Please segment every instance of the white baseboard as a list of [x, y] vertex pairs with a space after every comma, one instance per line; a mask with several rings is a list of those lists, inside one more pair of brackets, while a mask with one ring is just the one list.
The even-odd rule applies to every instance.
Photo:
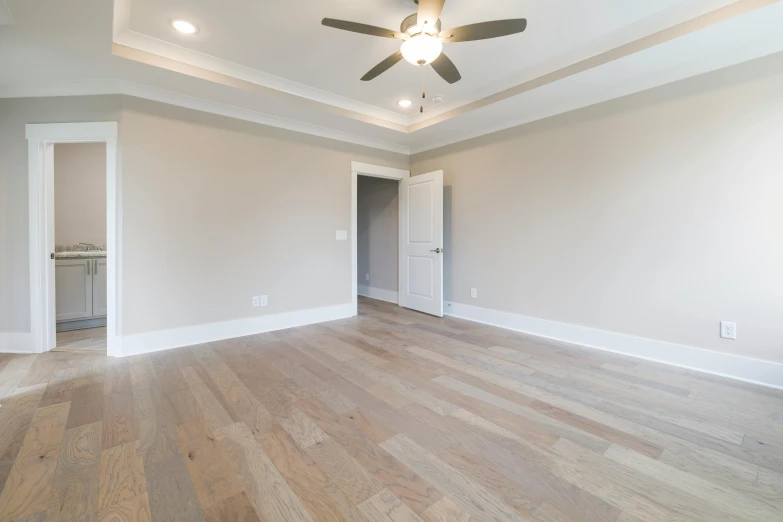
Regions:
[[398, 304], [398, 292], [389, 290], [362, 285], [358, 285], [357, 290], [358, 295], [394, 303]]
[[234, 320], [138, 334], [123, 336], [122, 343], [121, 357], [143, 354], [174, 348], [267, 332], [350, 317], [354, 315], [352, 303], [345, 304]]
[[32, 340], [32, 334], [28, 332], [0, 332], [0, 353], [11, 353], [26, 354], [35, 353]]
[[717, 352], [709, 350], [580, 326], [552, 321], [446, 301], [444, 309], [446, 315], [551, 339], [630, 356], [638, 358], [747, 382], [779, 389], [783, 389], [783, 364]]

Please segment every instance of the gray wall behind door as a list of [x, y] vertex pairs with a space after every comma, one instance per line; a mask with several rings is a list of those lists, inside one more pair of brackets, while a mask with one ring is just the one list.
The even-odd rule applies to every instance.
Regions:
[[[372, 177], [358, 176], [357, 225], [357, 271], [358, 285], [394, 291], [398, 290], [398, 181]], [[366, 280], [366, 274], [370, 274], [370, 281]]]

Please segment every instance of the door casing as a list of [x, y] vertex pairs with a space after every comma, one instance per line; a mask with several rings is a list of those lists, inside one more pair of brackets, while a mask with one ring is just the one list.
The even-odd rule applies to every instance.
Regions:
[[357, 238], [358, 176], [364, 176], [390, 179], [398, 181], [402, 179], [410, 177], [410, 171], [369, 164], [358, 162], [351, 162], [351, 227], [350, 231], [351, 251], [351, 261], [352, 265], [351, 276], [351, 292], [353, 315], [358, 314], [358, 301], [357, 297], [358, 287], [358, 255]]
[[122, 290], [120, 189], [120, 174], [118, 164], [118, 122], [80, 122], [76, 123], [26, 124], [26, 137], [28, 142], [29, 222], [31, 352], [40, 353], [53, 349], [56, 344], [56, 329], [54, 275], [54, 259], [50, 258], [54, 250], [54, 144], [59, 143], [90, 143], [101, 142], [106, 144], [107, 272], [107, 356], [121, 356], [121, 302]]

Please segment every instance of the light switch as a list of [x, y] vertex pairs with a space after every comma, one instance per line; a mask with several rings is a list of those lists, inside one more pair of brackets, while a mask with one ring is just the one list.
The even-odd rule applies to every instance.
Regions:
[[347, 240], [348, 238], [348, 234], [346, 230], [337, 230], [336, 233], [336, 240]]

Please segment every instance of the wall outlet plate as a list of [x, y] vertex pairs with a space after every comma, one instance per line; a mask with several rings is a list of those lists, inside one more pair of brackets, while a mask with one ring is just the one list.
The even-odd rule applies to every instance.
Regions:
[[254, 296], [252, 299], [252, 305], [253, 307], [257, 307], [260, 306], [260, 300], [259, 296]]
[[346, 230], [337, 230], [336, 233], [336, 240], [347, 240], [348, 236], [348, 234]]
[[368, 281], [369, 283], [370, 279], [370, 274], [368, 273], [366, 273], [366, 281]]
[[737, 340], [737, 328], [736, 323], [725, 321], [720, 321], [720, 336], [723, 338]]
[[268, 305], [268, 296], [266, 295], [261, 295], [263, 296], [259, 296], [260, 300], [260, 306], [265, 307]]
[[470, 291], [470, 297], [474, 299], [477, 299], [477, 293], [478, 293], [476, 288], [471, 288]]

